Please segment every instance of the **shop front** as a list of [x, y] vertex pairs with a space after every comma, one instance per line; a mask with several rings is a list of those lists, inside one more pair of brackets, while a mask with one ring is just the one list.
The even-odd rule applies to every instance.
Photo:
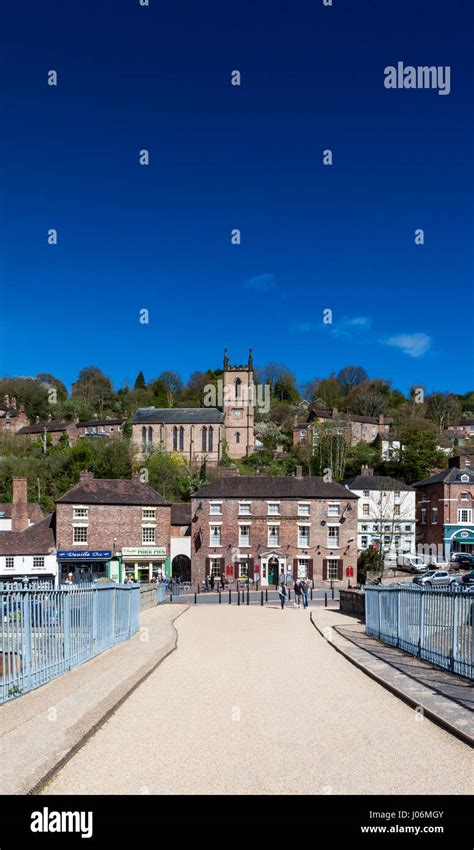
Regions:
[[71, 551], [62, 550], [57, 552], [58, 574], [60, 584], [64, 584], [68, 582], [68, 577], [71, 573], [73, 583], [75, 584], [93, 581], [100, 578], [110, 577], [110, 565], [115, 559], [112, 560], [112, 552], [108, 550], [93, 550]]
[[137, 581], [144, 582], [150, 582], [170, 577], [170, 558], [167, 556], [166, 547], [142, 547], [122, 547], [122, 561], [124, 569], [124, 577]]
[[451, 554], [458, 553], [465, 553], [474, 554], [474, 528], [454, 526], [445, 526], [445, 549], [447, 559]]

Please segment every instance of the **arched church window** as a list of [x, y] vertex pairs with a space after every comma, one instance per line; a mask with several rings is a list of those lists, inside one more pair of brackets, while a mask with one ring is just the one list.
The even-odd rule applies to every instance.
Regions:
[[207, 451], [207, 428], [203, 425], [202, 432], [202, 451], [205, 452]]
[[213, 430], [212, 426], [210, 426], [208, 432], [208, 451], [211, 452], [213, 451]]
[[235, 379], [235, 398], [240, 400], [241, 396], [241, 383], [242, 383], [240, 378]]
[[173, 450], [177, 452], [178, 446], [178, 430], [177, 426], [173, 426]]
[[235, 437], [235, 439], [236, 443], [240, 443], [240, 432], [236, 432]]
[[179, 447], [180, 451], [184, 451], [184, 427], [180, 425], [179, 434]]

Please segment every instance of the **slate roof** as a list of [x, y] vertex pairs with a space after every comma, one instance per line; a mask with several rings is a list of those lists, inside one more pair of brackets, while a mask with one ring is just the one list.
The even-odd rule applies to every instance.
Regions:
[[76, 428], [85, 427], [90, 427], [106, 425], [120, 425], [127, 421], [125, 416], [120, 418], [109, 418], [95, 419], [88, 421], [80, 421], [76, 423]]
[[221, 478], [203, 487], [194, 494], [194, 498], [252, 498], [327, 499], [356, 499], [359, 498], [337, 482], [327, 483], [320, 477], [310, 476], [299, 478], [291, 476], [237, 476]]
[[373, 490], [390, 492], [395, 490], [406, 491], [413, 491], [413, 487], [390, 476], [364, 475], [360, 475], [346, 479], [344, 482], [350, 490]]
[[0, 555], [44, 555], [51, 554], [55, 549], [55, 513], [49, 515], [44, 519], [30, 526], [26, 529], [20, 532], [0, 531]]
[[162, 496], [149, 485], [141, 482], [139, 478], [125, 479], [96, 479], [91, 477], [82, 480], [68, 491], [55, 502], [59, 504], [66, 504], [70, 503], [120, 505], [162, 506], [171, 505]]
[[[383, 427], [390, 424], [393, 420], [385, 416], [383, 423], [379, 423], [379, 418], [375, 417], [361, 416], [350, 413], [338, 411], [334, 420], [335, 421], [339, 420], [350, 422], [356, 422], [372, 424], [381, 424]], [[307, 422], [311, 422], [316, 418], [333, 419], [332, 411], [316, 409], [310, 409]]]
[[160, 408], [149, 407], [147, 408], [139, 408], [134, 415], [131, 424], [220, 424], [224, 422], [224, 414], [216, 408]]
[[431, 484], [440, 483], [458, 483], [462, 484], [461, 476], [467, 474], [469, 477], [469, 484], [474, 484], [474, 470], [467, 468], [461, 469], [454, 467], [452, 468], [448, 468], [428, 478], [415, 483], [412, 487], [419, 487]]
[[38, 422], [28, 426], [25, 426], [18, 430], [17, 434], [22, 435], [38, 433], [43, 433], [45, 428], [47, 432], [51, 432], [66, 431], [68, 424], [73, 424], [58, 420], [50, 420], [48, 421]]
[[191, 507], [191, 503], [182, 503], [178, 504], [171, 505], [171, 525], [178, 526], [185, 526], [190, 524], [192, 516]]

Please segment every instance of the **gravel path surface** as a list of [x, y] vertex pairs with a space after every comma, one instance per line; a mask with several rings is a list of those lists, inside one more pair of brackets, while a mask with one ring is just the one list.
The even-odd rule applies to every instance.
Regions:
[[308, 611], [269, 607], [200, 606], [191, 608], [177, 621], [178, 649], [152, 674], [53, 780], [44, 793], [59, 794], [283, 794], [391, 794], [472, 794], [474, 780], [471, 750], [391, 695], [333, 650], [311, 625]]

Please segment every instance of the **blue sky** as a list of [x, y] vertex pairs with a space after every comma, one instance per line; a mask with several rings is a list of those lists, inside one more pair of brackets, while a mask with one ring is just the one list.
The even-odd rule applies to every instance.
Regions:
[[[256, 363], [285, 362], [302, 382], [355, 363], [406, 391], [412, 384], [463, 393], [472, 388], [472, 310], [473, 86], [471, 58], [474, 16], [471, 0], [335, 1], [331, 8], [316, 0], [153, 1], [145, 8], [136, 0], [51, 0], [46, 4], [28, 1], [10, 6], [2, 24], [2, 108], [0, 218], [0, 262], [2, 306], [0, 373], [14, 375], [50, 371], [70, 385], [81, 367], [94, 364], [109, 374], [117, 387], [143, 370], [148, 380], [169, 367], [187, 377], [193, 370], [221, 367], [224, 346], [233, 362], [241, 362], [252, 345]], [[451, 93], [443, 97], [435, 90], [386, 90], [383, 69], [400, 61], [407, 65], [451, 66]], [[58, 87], [46, 85], [50, 69], [58, 71]], [[58, 245], [47, 245], [48, 229], [58, 230]], [[324, 149], [333, 150], [333, 166], [321, 163]], [[149, 149], [150, 165], [138, 164], [141, 149]], [[425, 245], [415, 245], [415, 229], [424, 229]], [[238, 68], [242, 85], [231, 86], [231, 72]], [[231, 244], [232, 229], [241, 230], [241, 245]], [[149, 325], [139, 323], [142, 309], [149, 310]], [[323, 324], [324, 310], [332, 310], [332, 324]]]

